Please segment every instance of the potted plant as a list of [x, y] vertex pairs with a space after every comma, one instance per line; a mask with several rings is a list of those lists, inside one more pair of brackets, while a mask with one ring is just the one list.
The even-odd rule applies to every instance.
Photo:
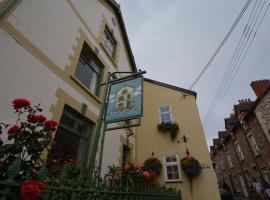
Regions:
[[192, 156], [187, 155], [181, 159], [181, 167], [184, 172], [185, 172], [189, 179], [190, 187], [191, 193], [192, 191], [192, 179], [200, 174], [201, 170], [201, 166], [198, 160], [196, 159]]
[[165, 132], [169, 132], [170, 136], [172, 140], [176, 140], [175, 139], [179, 131], [179, 125], [175, 122], [166, 122], [168, 123], [164, 123], [158, 124], [157, 128], [160, 132], [165, 133]]

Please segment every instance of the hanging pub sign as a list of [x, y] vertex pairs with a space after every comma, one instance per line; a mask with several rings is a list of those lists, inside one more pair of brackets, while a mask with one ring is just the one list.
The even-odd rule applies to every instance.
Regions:
[[142, 115], [142, 95], [143, 77], [141, 76], [125, 80], [120, 81], [122, 82], [112, 83], [110, 86], [106, 114], [106, 123], [110, 123], [129, 120], [132, 119], [140, 118]]

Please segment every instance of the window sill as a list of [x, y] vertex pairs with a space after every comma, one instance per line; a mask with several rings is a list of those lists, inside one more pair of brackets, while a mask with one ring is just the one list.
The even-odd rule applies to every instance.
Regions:
[[165, 181], [166, 184], [173, 183], [171, 184], [176, 183], [182, 183], [182, 180], [165, 180]]
[[100, 104], [101, 104], [101, 102], [100, 98], [90, 91], [87, 87], [82, 84], [80, 80], [75, 77], [76, 76], [71, 75], [70, 77], [75, 83], [76, 81], [76, 85], [77, 84], [85, 91], [92, 97]]
[[[114, 58], [109, 54], [107, 50], [104, 46], [103, 43], [100, 43], [100, 45], [104, 51], [111, 61], [116, 68], [117, 66], [115, 58]], [[116, 53], [116, 52], [115, 51], [115, 53]]]

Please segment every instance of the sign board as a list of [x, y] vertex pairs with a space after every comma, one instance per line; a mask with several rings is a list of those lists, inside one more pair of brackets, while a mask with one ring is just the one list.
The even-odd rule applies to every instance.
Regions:
[[143, 115], [142, 114], [142, 94], [143, 78], [141, 75], [140, 77], [136, 77], [131, 79], [126, 80], [122, 80], [121, 82], [114, 83], [110, 85], [108, 101], [107, 106], [106, 119], [105, 117], [106, 123], [111, 123], [121, 121], [138, 118]]
[[201, 167], [204, 169], [210, 168], [210, 165], [208, 164], [201, 164]]

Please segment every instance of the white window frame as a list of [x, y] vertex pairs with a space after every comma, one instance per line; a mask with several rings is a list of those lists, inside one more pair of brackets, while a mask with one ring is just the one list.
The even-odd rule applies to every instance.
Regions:
[[[160, 106], [159, 109], [159, 122], [162, 123], [162, 120], [161, 115], [164, 114], [168, 114], [169, 112], [170, 116], [170, 122], [173, 122], [172, 111], [171, 106], [170, 105], [166, 105], [164, 106]], [[165, 108], [163, 107], [169, 107], [169, 111], [165, 112], [161, 112], [161, 108]]]
[[230, 152], [226, 152], [226, 158], [228, 162], [229, 167], [232, 168], [233, 166], [233, 165], [230, 154], [228, 153]]
[[253, 134], [250, 134], [248, 137], [249, 142], [251, 146], [253, 152], [255, 156], [259, 155], [261, 152], [255, 138]]
[[240, 161], [244, 160], [244, 156], [241, 148], [239, 144], [240, 143], [236, 143], [235, 145], [237, 154], [240, 160]]
[[[166, 183], [173, 182], [181, 182], [182, 180], [181, 173], [180, 162], [178, 154], [174, 153], [170, 153], [163, 156], [163, 158], [164, 168], [163, 166], [164, 170], [164, 178]], [[176, 165], [178, 167], [179, 179], [168, 179], [167, 168], [167, 166], [174, 166]], [[166, 157], [168, 156], [172, 156], [172, 155], [176, 156], [176, 162], [171, 162], [167, 163], [166, 161]]]

